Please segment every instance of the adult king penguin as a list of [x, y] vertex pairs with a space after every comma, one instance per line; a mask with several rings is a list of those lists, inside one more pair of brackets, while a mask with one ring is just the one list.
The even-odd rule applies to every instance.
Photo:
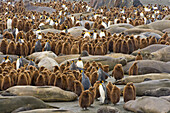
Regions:
[[45, 44], [44, 51], [51, 51], [51, 47], [49, 41], [47, 40]]
[[84, 90], [88, 90], [91, 86], [91, 84], [89, 78], [86, 76], [85, 75], [83, 70], [81, 70], [82, 76], [82, 81], [81, 82], [84, 88]]
[[21, 67], [24, 67], [23, 63], [22, 58], [21, 56], [18, 56], [16, 64], [16, 68], [17, 70]]
[[7, 28], [8, 30], [12, 30], [12, 20], [9, 16], [7, 22]]
[[100, 96], [99, 100], [101, 101], [101, 104], [107, 104], [108, 103], [107, 100], [108, 99], [107, 95], [107, 91], [106, 87], [104, 83], [104, 81], [98, 81], [99, 85], [99, 90]]
[[2, 61], [2, 63], [5, 62], [7, 63], [9, 60], [12, 64], [13, 60], [11, 57], [7, 56], [5, 56]]
[[35, 52], [41, 52], [42, 51], [42, 47], [41, 42], [38, 38], [37, 40], [38, 40], [35, 45]]
[[77, 66], [77, 67], [82, 68], [83, 68], [83, 62], [79, 56], [77, 63], [76, 62]]

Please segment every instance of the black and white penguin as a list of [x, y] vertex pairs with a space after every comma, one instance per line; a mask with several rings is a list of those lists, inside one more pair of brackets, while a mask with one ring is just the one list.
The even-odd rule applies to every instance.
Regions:
[[72, 60], [72, 64], [71, 64], [69, 69], [72, 70], [77, 70], [77, 67], [74, 60]]
[[9, 16], [7, 22], [7, 28], [8, 30], [12, 30], [12, 20]]
[[32, 66], [37, 67], [34, 61], [32, 60], [34, 59], [31, 59], [28, 64], [27, 68], [27, 70], [29, 66]]
[[105, 83], [105, 76], [107, 76], [111, 78], [109, 74], [105, 72], [100, 68], [98, 70], [98, 76], [99, 74], [98, 79], [100, 81], [104, 81]]
[[76, 62], [77, 67], [83, 68], [83, 62], [79, 56], [77, 63]]
[[17, 35], [19, 31], [17, 27], [14, 27], [13, 31], [12, 32], [13, 35], [16, 40]]
[[98, 81], [99, 83], [99, 91], [100, 95], [99, 99], [102, 105], [103, 104], [107, 104], [107, 99], [108, 99], [107, 95], [107, 91], [106, 87], [104, 83], [104, 81]]
[[21, 56], [18, 56], [16, 64], [16, 68], [17, 70], [21, 67], [24, 67], [23, 63], [22, 58]]
[[19, 37], [18, 42], [20, 43], [24, 43], [24, 41], [22, 37]]
[[94, 41], [97, 37], [97, 33], [98, 34], [96, 30], [94, 30], [93, 35], [93, 36]]
[[41, 52], [42, 50], [41, 40], [40, 42], [39, 38], [35, 45], [35, 52]]
[[9, 60], [12, 64], [13, 60], [10, 56], [5, 56], [2, 60], [2, 62], [0, 63], [6, 62], [6, 64]]
[[82, 77], [82, 81], [81, 82], [84, 88], [84, 90], [88, 90], [91, 86], [91, 84], [89, 78], [86, 76], [85, 75], [83, 70], [81, 70]]
[[51, 47], [49, 41], [47, 40], [45, 44], [44, 51], [51, 51]]

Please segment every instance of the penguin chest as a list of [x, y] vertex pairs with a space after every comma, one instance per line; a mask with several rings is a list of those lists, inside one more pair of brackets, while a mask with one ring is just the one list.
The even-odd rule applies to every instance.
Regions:
[[105, 37], [105, 33], [103, 32], [100, 33], [100, 37], [101, 39], [104, 35]]
[[12, 29], [12, 20], [10, 19], [8, 19], [7, 24], [8, 29]]
[[90, 36], [89, 32], [87, 32], [85, 33], [83, 38], [87, 37], [85, 36], [89, 37], [90, 37]]
[[78, 61], [77, 63], [77, 67], [83, 68], [83, 62], [82, 61]]
[[93, 35], [93, 39], [96, 39], [97, 37], [97, 33], [94, 33]]
[[20, 63], [18, 58], [16, 64], [16, 69], [18, 70], [20, 67]]
[[74, 23], [74, 17], [71, 17], [72, 23], [73, 25]]
[[39, 34], [38, 39], [42, 39], [42, 35], [40, 35]]
[[102, 85], [99, 85], [99, 89], [101, 101], [103, 104], [105, 99], [105, 95], [106, 95]]

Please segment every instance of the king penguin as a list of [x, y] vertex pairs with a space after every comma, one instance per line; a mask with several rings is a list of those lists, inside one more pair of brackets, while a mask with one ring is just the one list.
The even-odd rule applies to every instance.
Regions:
[[15, 39], [16, 39], [18, 32], [19, 32], [17, 27], [14, 27], [14, 28], [12, 32], [13, 35]]
[[49, 41], [47, 40], [45, 44], [44, 51], [51, 51], [51, 47]]
[[91, 86], [91, 84], [89, 78], [86, 76], [85, 75], [83, 70], [81, 70], [82, 76], [82, 81], [81, 82], [84, 88], [84, 90], [88, 90]]
[[108, 73], [104, 72], [99, 66], [98, 72], [98, 76], [99, 74], [98, 79], [100, 81], [104, 81], [105, 83], [105, 76], [107, 76], [111, 78]]
[[9, 16], [7, 22], [7, 28], [8, 30], [12, 30], [12, 20]]
[[83, 68], [83, 62], [79, 56], [77, 63], [76, 62], [77, 66], [78, 67]]
[[104, 35], [105, 37], [105, 34], [103, 30], [102, 29], [99, 35], [101, 39]]
[[18, 56], [16, 64], [16, 68], [17, 70], [21, 67], [24, 67], [23, 63], [22, 58], [21, 56]]
[[22, 37], [19, 37], [18, 43], [19, 42], [20, 43], [24, 43], [24, 41]]
[[27, 68], [27, 70], [29, 66], [33, 66], [37, 68], [37, 67], [34, 61], [32, 60], [34, 59], [31, 59], [28, 64]]
[[35, 45], [35, 52], [41, 52], [42, 51], [42, 47], [41, 42], [38, 38], [37, 40], [38, 40]]
[[6, 56], [2, 59], [2, 63], [5, 62], [7, 63], [9, 60], [12, 64], [13, 60], [10, 56]]
[[101, 101], [101, 104], [107, 104], [107, 99], [108, 99], [107, 95], [107, 91], [106, 87], [104, 83], [104, 81], [98, 81], [99, 83], [99, 90], [100, 96], [99, 100]]
[[69, 68], [71, 70], [79, 70], [79, 71], [83, 70], [83, 68], [77, 67], [77, 66], [74, 60], [72, 60], [72, 63]]

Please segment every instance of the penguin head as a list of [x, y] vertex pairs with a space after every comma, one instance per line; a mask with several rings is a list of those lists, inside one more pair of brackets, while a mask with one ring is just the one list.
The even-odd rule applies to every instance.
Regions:
[[81, 57], [80, 58], [79, 56], [78, 61], [81, 61]]
[[73, 60], [70, 62], [74, 63], [76, 61]]
[[85, 71], [82, 70], [79, 72], [83, 73]]

